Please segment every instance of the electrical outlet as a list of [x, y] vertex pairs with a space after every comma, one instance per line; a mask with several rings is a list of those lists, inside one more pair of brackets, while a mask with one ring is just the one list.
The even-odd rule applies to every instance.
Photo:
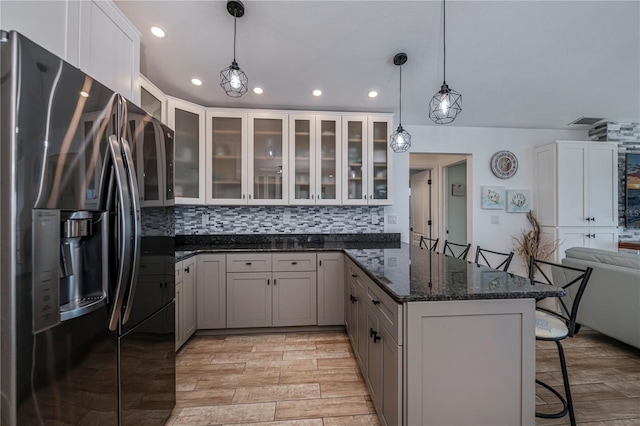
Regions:
[[388, 224], [397, 224], [397, 216], [395, 215], [388, 215], [387, 220], [388, 218]]
[[496, 215], [492, 215], [490, 218], [490, 224], [492, 224], [496, 225], [500, 223], [500, 217]]
[[371, 224], [378, 224], [379, 220], [379, 215], [374, 213], [372, 213], [371, 216]]
[[210, 215], [208, 214], [203, 214], [201, 217], [201, 221], [202, 225], [208, 225], [210, 220]]
[[397, 258], [393, 257], [390, 257], [388, 260], [388, 266], [391, 268], [396, 268], [398, 265]]
[[283, 224], [290, 224], [291, 215], [287, 213], [284, 213], [282, 217], [283, 221]]

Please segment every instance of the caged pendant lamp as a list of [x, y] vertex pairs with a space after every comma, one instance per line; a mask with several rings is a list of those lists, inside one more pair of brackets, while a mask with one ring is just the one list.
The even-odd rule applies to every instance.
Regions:
[[395, 65], [400, 67], [400, 86], [399, 105], [400, 103], [399, 112], [399, 124], [397, 129], [390, 137], [390, 144], [393, 151], [397, 153], [406, 152], [411, 146], [411, 135], [405, 130], [403, 128], [401, 124], [402, 114], [402, 65], [405, 64], [408, 58], [405, 53], [399, 53], [394, 56], [393, 61]]
[[443, 0], [443, 82], [440, 89], [432, 98], [429, 103], [429, 116], [431, 120], [438, 124], [447, 124], [453, 122], [462, 109], [462, 95], [454, 90], [450, 89], [446, 82], [446, 0]]
[[242, 69], [238, 65], [235, 58], [236, 44], [236, 24], [237, 18], [244, 16], [245, 8], [241, 1], [237, 0], [227, 0], [227, 10], [234, 18], [234, 34], [233, 49], [234, 51], [232, 64], [220, 72], [220, 85], [225, 91], [228, 96], [233, 97], [241, 97], [248, 91], [248, 78]]

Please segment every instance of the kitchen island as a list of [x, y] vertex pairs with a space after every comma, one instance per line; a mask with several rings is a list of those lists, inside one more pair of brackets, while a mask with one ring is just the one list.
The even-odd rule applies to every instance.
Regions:
[[398, 249], [347, 249], [346, 284], [346, 328], [382, 424], [427, 425], [535, 425], [535, 300], [564, 294], [562, 289], [545, 285], [531, 285], [529, 279], [403, 244]]

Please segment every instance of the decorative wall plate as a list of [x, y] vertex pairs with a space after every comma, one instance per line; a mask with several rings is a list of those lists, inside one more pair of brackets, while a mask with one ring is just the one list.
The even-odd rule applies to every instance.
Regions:
[[494, 154], [491, 159], [490, 166], [492, 171], [495, 176], [502, 179], [506, 179], [512, 177], [517, 172], [518, 166], [518, 162], [517, 157], [513, 153], [509, 151], [503, 150], [504, 151], [499, 151]]

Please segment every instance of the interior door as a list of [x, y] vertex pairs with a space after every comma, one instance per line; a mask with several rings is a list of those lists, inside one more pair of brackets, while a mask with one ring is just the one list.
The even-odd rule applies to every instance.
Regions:
[[410, 182], [411, 193], [410, 198], [410, 225], [411, 245], [419, 246], [420, 236], [428, 237], [431, 235], [429, 222], [431, 218], [431, 194], [430, 190], [431, 170], [426, 170], [421, 172], [411, 175]]
[[461, 244], [467, 244], [467, 207], [466, 184], [466, 161], [445, 168], [446, 178], [445, 196], [446, 204], [446, 229], [445, 238], [451, 242]]

